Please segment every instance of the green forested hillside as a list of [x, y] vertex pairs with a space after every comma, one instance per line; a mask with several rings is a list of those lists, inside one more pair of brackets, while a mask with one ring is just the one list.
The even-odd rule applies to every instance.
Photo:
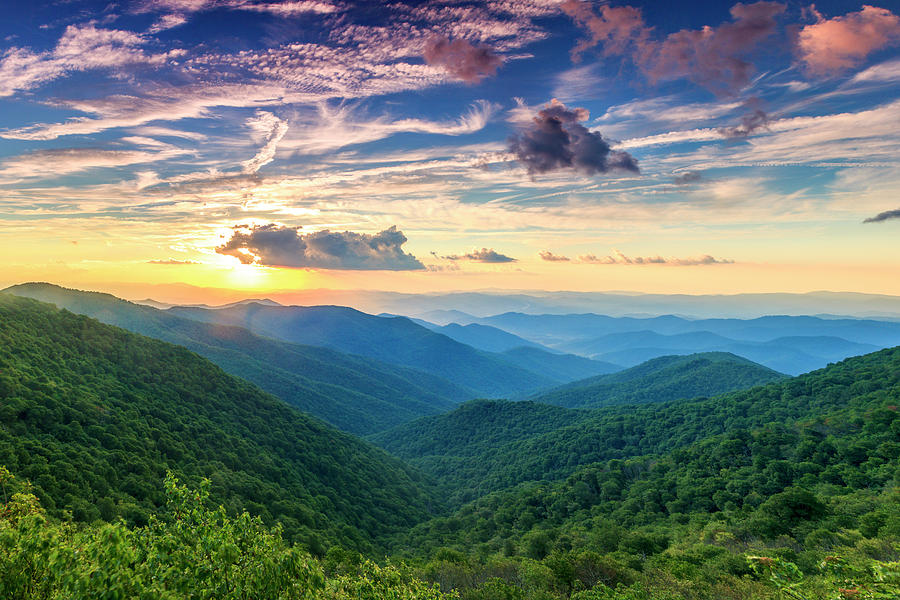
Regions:
[[[728, 431], [665, 452], [599, 461], [574, 470], [564, 481], [527, 483], [482, 497], [448, 516], [432, 519], [397, 539], [395, 548], [406, 555], [428, 557], [424, 572], [436, 581], [452, 582], [472, 598], [498, 597], [657, 600], [724, 598], [746, 599], [787, 598], [811, 600], [900, 597], [900, 404], [900, 347], [849, 360], [801, 378], [715, 399], [723, 408], [716, 416], [728, 420]], [[491, 588], [511, 595], [477, 595], [491, 586], [480, 582], [493, 576], [500, 580]]]
[[[374, 439], [382, 447], [418, 466], [437, 479], [453, 503], [463, 502], [527, 481], [562, 479], [581, 466], [597, 462], [666, 452], [726, 432], [824, 415], [859, 401], [859, 390], [890, 389], [900, 375], [900, 349], [889, 350], [851, 359], [816, 372], [743, 391], [729, 393], [714, 397], [652, 404], [611, 406], [591, 411], [558, 412], [554, 427], [541, 425], [550, 420], [539, 412], [534, 415], [512, 411], [502, 401], [480, 404], [478, 420], [464, 419], [468, 404], [447, 415], [424, 418], [399, 427]], [[515, 435], [529, 418], [536, 422], [534, 434]], [[473, 433], [480, 428], [493, 429], [495, 434]], [[518, 422], [514, 429], [509, 421]]]
[[558, 405], [573, 408], [595, 408], [617, 404], [635, 404], [666, 401], [712, 395], [748, 388], [778, 380], [786, 376], [768, 368], [730, 353], [710, 352], [678, 356], [666, 356], [653, 359], [635, 367], [607, 375], [602, 375], [574, 382], [532, 397], [535, 402]]
[[431, 374], [359, 356], [349, 355], [330, 349], [289, 343], [256, 335], [243, 328], [198, 322], [153, 308], [128, 302], [107, 294], [72, 290], [49, 284], [32, 283], [13, 286], [5, 291], [16, 295], [30, 297], [138, 333], [183, 346], [208, 358], [230, 373], [249, 380], [300, 409], [351, 433], [364, 434], [380, 431], [415, 418], [452, 409], [456, 403], [474, 397], [475, 393]]
[[164, 502], [159, 483], [169, 469], [196, 483], [200, 477], [210, 477], [212, 498], [233, 513], [246, 509], [270, 523], [282, 522], [287, 539], [298, 540], [317, 553], [333, 542], [363, 549], [372, 548], [376, 539], [427, 517], [432, 501], [411, 469], [368, 444], [303, 414], [186, 349], [138, 335], [32, 300], [0, 293], [0, 462], [17, 476], [31, 481], [38, 497], [53, 516], [68, 511], [78, 521], [125, 519], [142, 525]]

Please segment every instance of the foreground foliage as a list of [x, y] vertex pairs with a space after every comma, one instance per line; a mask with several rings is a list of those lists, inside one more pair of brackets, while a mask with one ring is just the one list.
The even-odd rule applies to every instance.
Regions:
[[[281, 599], [312, 600], [558, 600], [664, 600], [714, 598], [791, 598], [796, 600], [896, 598], [900, 590], [900, 563], [871, 559], [871, 549], [847, 548], [850, 558], [829, 554], [805, 577], [796, 564], [778, 556], [749, 556], [744, 563], [716, 544], [694, 544], [671, 550], [656, 559], [639, 560], [625, 552], [607, 554], [586, 550], [555, 551], [540, 560], [526, 557], [478, 557], [444, 549], [414, 567], [400, 562], [379, 565], [355, 553], [333, 547], [323, 560], [314, 558], [299, 547], [284, 542], [280, 527], [270, 528], [245, 512], [231, 519], [223, 507], [210, 508], [207, 479], [196, 491], [180, 484], [170, 472], [164, 482], [167, 508], [145, 526], [130, 528], [123, 522], [82, 525], [49, 517], [27, 483], [21, 482], [0, 466], [0, 485], [7, 500], [0, 504], [0, 597], [10, 600], [60, 600], [66, 598], [193, 600]], [[887, 549], [896, 556], [900, 545]]]
[[[245, 513], [229, 519], [224, 508], [208, 509], [209, 481], [204, 481], [199, 490], [188, 489], [169, 474], [164, 482], [168, 510], [143, 527], [131, 528], [122, 523], [81, 526], [68, 522], [58, 522], [47, 516], [36, 497], [24, 486], [0, 506], [0, 597], [9, 600], [53, 600], [71, 598], [166, 600], [309, 599], [338, 600], [438, 600], [449, 597], [428, 584], [414, 578], [408, 568], [391, 566], [382, 567], [368, 561], [358, 561], [351, 572], [333, 573], [299, 547], [285, 544], [280, 528], [268, 529], [259, 518]], [[17, 487], [17, 481], [0, 467], [0, 481], [5, 489]]]

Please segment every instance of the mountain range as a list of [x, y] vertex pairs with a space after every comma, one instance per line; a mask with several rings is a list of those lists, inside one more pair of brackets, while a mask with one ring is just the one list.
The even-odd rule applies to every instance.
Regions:
[[506, 313], [482, 318], [472, 318], [468, 325], [477, 324], [496, 328], [559, 352], [567, 352], [604, 362], [629, 367], [659, 356], [703, 352], [729, 352], [746, 358], [780, 372], [795, 375], [813, 370], [845, 358], [900, 344], [900, 322], [865, 319], [831, 318], [803, 316], [768, 316], [751, 319], [689, 319], [672, 315], [642, 318], [630, 317], [613, 317], [591, 313], [558, 315], [546, 314]]
[[[327, 597], [629, 599], [769, 596], [769, 576], [755, 566], [789, 570], [804, 585], [804, 598], [834, 583], [826, 571], [815, 571], [834, 563], [844, 577], [836, 584], [889, 595], [900, 589], [889, 580], [899, 538], [896, 481], [900, 477], [900, 347], [853, 357], [798, 377], [788, 377], [733, 353], [670, 354], [614, 372], [529, 390], [529, 385], [504, 384], [516, 400], [470, 399], [474, 389], [448, 378], [457, 374], [432, 362], [441, 350], [482, 374], [466, 374], [469, 382], [483, 381], [495, 368], [502, 378], [522, 371], [549, 381], [598, 369], [598, 362], [558, 351], [559, 341], [573, 337], [579, 321], [628, 326], [604, 334], [620, 353], [646, 334], [640, 323], [580, 314], [560, 320], [553, 348], [533, 342], [490, 353], [402, 317], [379, 317], [337, 307], [297, 307], [242, 301], [223, 308], [171, 307], [164, 311], [102, 295], [37, 284], [18, 286], [0, 295], [0, 588], [33, 598], [32, 590], [76, 580], [100, 588], [139, 572], [177, 579], [197, 565], [216, 572], [224, 593], [250, 557], [268, 557], [275, 551], [280, 565], [260, 572], [260, 590], [269, 576], [290, 569], [288, 586], [316, 580]], [[776, 339], [789, 350], [816, 338], [823, 351], [846, 350], [836, 335], [811, 335], [827, 319], [762, 318], [759, 322], [735, 320], [716, 329], [679, 330], [685, 319], [662, 316], [652, 338], [713, 343], [737, 337], [749, 345]], [[481, 345], [526, 336], [502, 331], [498, 324], [451, 331]], [[858, 345], [889, 340], [892, 332], [883, 322], [860, 321]], [[367, 435], [366, 441], [295, 408], [321, 413]], [[225, 371], [243, 372], [278, 391], [282, 400]], [[152, 335], [146, 337], [74, 312], [90, 314]], [[185, 567], [174, 571], [166, 565], [174, 554], [185, 557]], [[146, 561], [159, 561], [157, 575], [142, 570]], [[41, 296], [67, 310], [15, 294]]]

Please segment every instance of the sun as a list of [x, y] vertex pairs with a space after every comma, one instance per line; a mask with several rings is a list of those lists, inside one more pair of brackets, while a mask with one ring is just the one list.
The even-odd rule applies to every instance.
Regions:
[[241, 289], [258, 289], [265, 288], [270, 283], [271, 275], [269, 268], [256, 264], [251, 264], [237, 263], [229, 266], [226, 272], [225, 279], [229, 287]]

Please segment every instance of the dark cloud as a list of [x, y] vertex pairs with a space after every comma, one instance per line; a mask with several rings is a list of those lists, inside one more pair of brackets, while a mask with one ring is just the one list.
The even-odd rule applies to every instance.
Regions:
[[504, 61], [489, 48], [482, 46], [475, 46], [463, 39], [450, 40], [447, 36], [434, 35], [425, 43], [424, 58], [429, 65], [440, 66], [452, 75], [468, 83], [476, 83], [488, 76], [493, 76]]
[[148, 264], [169, 265], [184, 265], [203, 264], [196, 261], [187, 260], [167, 259], [162, 260], [151, 260], [147, 261]]
[[541, 251], [539, 254], [542, 260], [552, 262], [567, 262], [572, 260], [568, 257], [554, 254], [549, 251]]
[[753, 112], [743, 116], [739, 125], [730, 127], [721, 127], [717, 129], [718, 133], [727, 138], [743, 138], [747, 137], [760, 129], [768, 129], [770, 120], [766, 112], [760, 109], [753, 110]]
[[578, 261], [582, 263], [608, 265], [644, 265], [657, 264], [673, 266], [692, 266], [722, 264], [733, 264], [734, 260], [724, 259], [718, 259], [710, 255], [705, 255], [693, 258], [667, 258], [660, 256], [638, 257], [630, 257], [615, 249], [613, 255], [601, 256], [597, 256], [592, 254], [579, 256]]
[[900, 208], [895, 210], [891, 210], [880, 213], [873, 217], [868, 218], [863, 221], [865, 223], [872, 223], [881, 222], [894, 219], [900, 219]]
[[298, 228], [269, 224], [249, 227], [244, 225], [236, 226], [230, 240], [215, 249], [217, 253], [237, 257], [242, 263], [284, 267], [344, 270], [408, 270], [425, 269], [424, 265], [412, 255], [404, 252], [401, 247], [408, 239], [394, 226], [374, 235], [351, 232], [334, 232], [326, 230], [301, 235]]
[[617, 169], [638, 173], [639, 169], [636, 160], [626, 152], [613, 151], [601, 135], [590, 131], [580, 123], [589, 117], [588, 110], [581, 108], [570, 109], [554, 98], [549, 105], [540, 111], [527, 128], [510, 138], [509, 149], [527, 169], [530, 175], [562, 169], [571, 169], [588, 176]]
[[673, 181], [676, 185], [688, 185], [702, 181], [703, 177], [700, 172], [692, 171], [684, 171], [686, 172], [674, 174]]
[[652, 29], [646, 25], [639, 9], [628, 6], [618, 7], [601, 6], [599, 15], [595, 14], [587, 3], [580, 0], [568, 0], [560, 6], [577, 23], [591, 33], [591, 39], [580, 43], [574, 50], [575, 57], [587, 48], [599, 44], [606, 55], [624, 55], [630, 53], [635, 63], [648, 78], [655, 81], [686, 78], [718, 94], [734, 94], [749, 82], [755, 67], [745, 58], [760, 42], [775, 32], [777, 27], [776, 17], [784, 12], [786, 5], [775, 2], [737, 3], [731, 9], [732, 22], [696, 30], [682, 30], [671, 34], [661, 40], [652, 38]]
[[431, 253], [438, 258], [454, 261], [463, 260], [467, 260], [485, 263], [505, 263], [516, 262], [517, 259], [507, 256], [498, 252], [493, 249], [485, 248], [480, 249], [476, 249], [468, 253], [460, 255], [452, 255], [440, 256], [433, 252]]

